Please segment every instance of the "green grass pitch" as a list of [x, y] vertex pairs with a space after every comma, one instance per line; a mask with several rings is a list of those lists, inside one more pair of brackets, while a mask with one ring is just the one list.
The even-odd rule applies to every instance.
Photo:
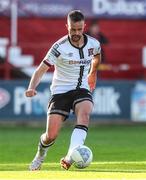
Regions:
[[88, 167], [82, 170], [76, 169], [72, 167], [67, 171], [61, 169], [59, 164], [60, 158], [66, 154], [67, 149], [69, 145], [69, 141], [72, 130], [71, 126], [66, 124], [62, 129], [58, 138], [55, 143], [53, 147], [49, 150], [48, 155], [42, 167], [41, 171], [33, 172], [28, 171], [28, 166], [31, 161], [36, 153], [38, 141], [41, 133], [44, 131], [45, 127], [38, 128], [26, 127], [19, 126], [9, 127], [1, 126], [0, 129], [0, 180], [36, 180], [59, 179], [84, 180], [88, 179], [95, 180], [146, 180], [146, 124], [140, 125], [92, 125], [89, 129], [88, 136], [86, 141], [86, 145], [92, 149], [94, 157], [92, 164]]

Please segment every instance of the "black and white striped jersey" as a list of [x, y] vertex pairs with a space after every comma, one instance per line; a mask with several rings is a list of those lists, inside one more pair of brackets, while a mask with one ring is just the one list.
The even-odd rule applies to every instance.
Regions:
[[84, 35], [84, 44], [83, 46], [79, 48], [73, 45], [67, 35], [55, 42], [52, 47], [51, 47], [43, 60], [43, 62], [49, 66], [54, 64], [55, 69], [53, 77], [52, 84], [50, 88], [51, 89], [51, 93], [54, 94], [64, 93], [68, 91], [80, 88], [84, 88], [89, 90], [88, 80], [87, 76], [89, 71], [93, 56], [100, 54], [101, 50], [100, 43], [96, 39], [85, 34]]

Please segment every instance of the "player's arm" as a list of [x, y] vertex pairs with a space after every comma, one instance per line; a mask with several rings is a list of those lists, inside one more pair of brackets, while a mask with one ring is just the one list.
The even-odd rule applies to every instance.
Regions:
[[44, 73], [45, 74], [49, 68], [50, 67], [43, 62], [41, 62], [41, 63], [38, 67], [33, 74], [29, 84], [28, 88], [25, 93], [26, 96], [28, 97], [32, 97], [36, 95], [37, 93], [36, 88], [39, 84]]
[[97, 54], [92, 60], [90, 71], [88, 75], [88, 83], [91, 91], [93, 91], [94, 90], [96, 86], [97, 76], [97, 70], [99, 65], [101, 61], [101, 55], [99, 54]]

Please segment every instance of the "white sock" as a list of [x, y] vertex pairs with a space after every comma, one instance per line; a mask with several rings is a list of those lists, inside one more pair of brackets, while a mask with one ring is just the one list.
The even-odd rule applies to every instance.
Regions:
[[80, 145], [83, 145], [85, 141], [87, 134], [88, 128], [86, 126], [80, 125], [76, 125], [72, 133], [70, 143], [69, 149], [66, 157], [64, 158], [67, 160], [69, 160], [70, 154], [72, 149]]
[[40, 142], [39, 140], [37, 155], [35, 156], [46, 156], [47, 152], [51, 145], [52, 146], [53, 145], [55, 141], [50, 142], [52, 143], [46, 144], [45, 144], [43, 140], [45, 136], [45, 134], [42, 134], [40, 138]]
[[41, 135], [40, 140], [41, 144], [43, 147], [43, 148], [47, 147], [45, 148], [52, 146], [53, 145], [55, 141], [52, 141], [52, 142], [48, 144], [44, 143], [46, 134], [45, 133]]

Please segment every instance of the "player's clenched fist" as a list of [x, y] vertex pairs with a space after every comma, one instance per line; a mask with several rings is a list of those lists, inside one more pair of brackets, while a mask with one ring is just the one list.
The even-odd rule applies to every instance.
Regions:
[[27, 97], [32, 97], [36, 95], [37, 93], [37, 91], [33, 89], [29, 89], [25, 91], [26, 98]]
[[96, 73], [91, 73], [93, 74], [88, 74], [88, 82], [90, 89], [91, 92], [95, 89], [96, 85], [97, 77]]

